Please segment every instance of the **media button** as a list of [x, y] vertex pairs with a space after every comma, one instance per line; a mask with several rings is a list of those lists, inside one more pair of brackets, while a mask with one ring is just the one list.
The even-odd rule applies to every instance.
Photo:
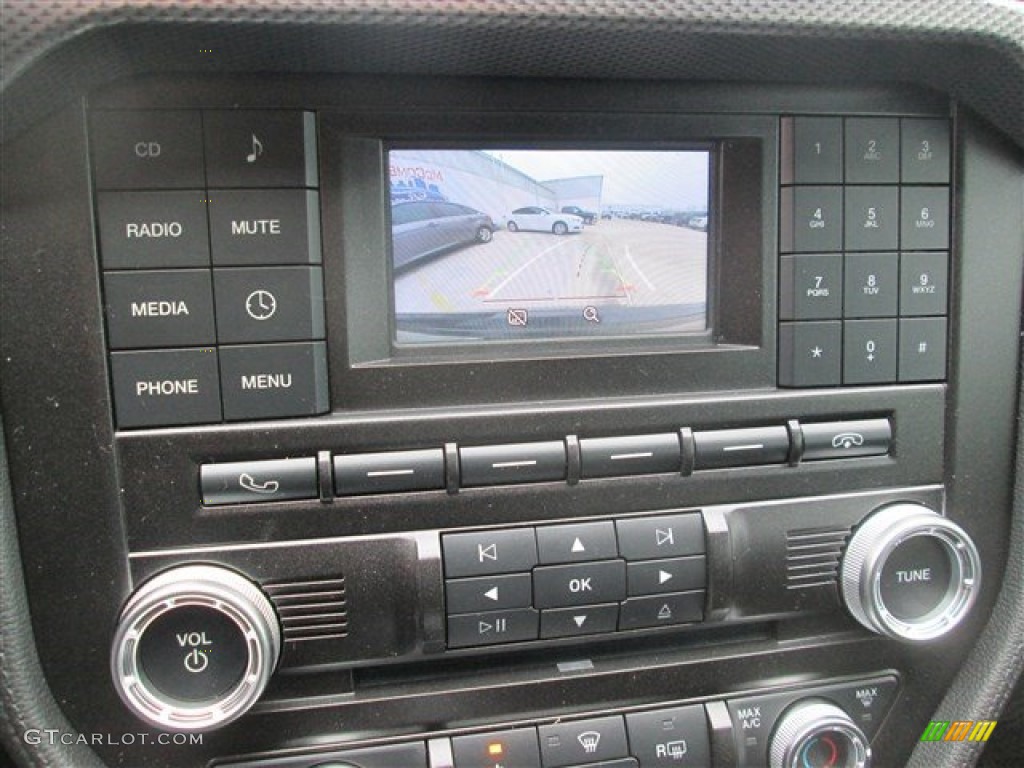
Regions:
[[242, 110], [223, 111], [212, 110], [203, 112], [206, 155], [206, 176], [209, 187], [318, 187], [316, 120], [313, 112]]
[[452, 615], [447, 618], [448, 648], [459, 648], [519, 642], [537, 639], [539, 616], [538, 611], [528, 608], [510, 610]]
[[591, 563], [538, 567], [533, 571], [534, 595], [534, 605], [539, 608], [566, 607], [619, 601], [626, 596], [626, 578], [625, 563], [621, 560], [610, 560]]
[[91, 123], [91, 140], [97, 189], [115, 189], [204, 188], [202, 128], [199, 111], [111, 111], [93, 113]]
[[538, 548], [539, 562], [545, 564], [567, 563], [615, 558], [618, 554], [614, 526], [611, 521], [553, 526], [541, 526], [536, 529]]
[[700, 513], [687, 513], [675, 515], [656, 517], [628, 518], [617, 520], [616, 525], [620, 554], [629, 561], [667, 558], [700, 554], [705, 553], [704, 528]]
[[139, 269], [197, 267], [210, 267], [209, 239], [205, 193], [200, 191], [134, 192], [100, 192], [97, 198], [101, 261], [104, 269]]
[[325, 413], [330, 409], [328, 387], [326, 346], [324, 342], [252, 345], [248, 346], [222, 346], [219, 351], [224, 413], [224, 418], [229, 421], [255, 419], [307, 416]]
[[230, 266], [316, 264], [321, 263], [321, 248], [318, 192], [306, 190], [276, 190], [210, 190], [209, 197], [210, 237], [212, 259], [214, 266]]
[[538, 562], [536, 542], [533, 528], [519, 528], [515, 529], [448, 534], [442, 536], [445, 575], [450, 578], [530, 571]]
[[200, 467], [200, 483], [203, 506], [255, 503], [302, 499], [314, 499], [319, 497], [317, 477], [316, 459], [311, 457], [289, 459], [213, 464], [205, 464]]
[[111, 349], [124, 349], [154, 347], [183, 347], [216, 343], [210, 270], [168, 270], [162, 271], [118, 272], [106, 273], [103, 278], [105, 293], [109, 344]]
[[559, 768], [587, 764], [629, 756], [629, 751], [623, 717], [618, 715], [538, 726], [542, 763], [545, 768]]
[[586, 635], [611, 632], [616, 631], [619, 609], [618, 604], [607, 604], [603, 605], [590, 605], [571, 608], [549, 609], [541, 611], [541, 625], [540, 635], [542, 639], [582, 636]]
[[705, 597], [705, 591], [692, 591], [679, 593], [640, 597], [632, 597], [621, 604], [619, 629], [623, 630], [658, 627], [678, 624], [699, 622], [703, 620]]
[[111, 367], [117, 423], [120, 428], [183, 425], [221, 421], [221, 407], [217, 354], [214, 348], [118, 352], [111, 353]]

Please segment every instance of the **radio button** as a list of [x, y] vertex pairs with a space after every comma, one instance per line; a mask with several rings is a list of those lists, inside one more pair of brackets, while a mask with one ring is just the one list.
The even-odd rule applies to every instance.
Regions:
[[169, 192], [104, 192], [97, 195], [100, 247], [102, 264], [105, 269], [138, 269], [196, 267], [210, 267], [209, 240], [205, 193], [198, 191], [173, 191]]
[[899, 235], [898, 200], [898, 189], [894, 187], [847, 187], [845, 191], [845, 250], [852, 251], [894, 250], [898, 247]]
[[566, 448], [562, 441], [541, 442], [487, 446], [463, 447], [459, 448], [461, 475], [461, 484], [466, 487], [565, 480], [567, 470]]
[[206, 111], [203, 115], [207, 169], [207, 182], [209, 187], [317, 187], [318, 181], [315, 113], [309, 112], [283, 111], [235, 110], [231, 111]]
[[319, 498], [316, 462], [314, 458], [289, 459], [215, 464], [205, 464], [200, 467], [200, 482], [203, 506], [207, 506]]
[[611, 632], [616, 630], [618, 619], [619, 608], [617, 604], [593, 605], [570, 608], [550, 609], [541, 611], [541, 628], [540, 635], [542, 639], [569, 637]]
[[900, 258], [900, 316], [945, 315], [947, 308], [948, 253], [939, 252], [935, 253], [905, 253]]
[[809, 254], [782, 256], [780, 264], [780, 318], [785, 320], [796, 319], [839, 319], [842, 315], [842, 254]]
[[950, 153], [949, 122], [943, 119], [902, 119], [901, 124], [901, 164], [902, 182], [907, 183], [942, 184], [950, 182]]
[[836, 186], [786, 187], [781, 190], [780, 199], [780, 243], [782, 252], [818, 252], [841, 251], [843, 239], [843, 188]]
[[532, 602], [532, 579], [529, 573], [450, 580], [446, 581], [446, 613], [453, 614], [531, 607]]
[[703, 706], [699, 704], [668, 709], [627, 714], [626, 720], [631, 750], [644, 768], [693, 768], [712, 765], [707, 720]]
[[218, 335], [221, 343], [235, 343], [289, 341], [301, 341], [324, 338], [325, 328], [322, 269], [316, 268], [293, 267], [273, 267], [269, 268], [214, 269], [214, 287]]
[[899, 121], [895, 118], [849, 118], [845, 124], [845, 171], [847, 184], [895, 183], [899, 181], [900, 162], [899, 149]]
[[901, 188], [901, 247], [902, 251], [917, 250], [947, 250], [949, 246], [949, 189], [945, 187], [905, 187]]
[[534, 605], [539, 608], [564, 607], [621, 601], [626, 595], [626, 578], [625, 563], [621, 560], [609, 560], [592, 563], [539, 567], [533, 571], [534, 591]]
[[705, 553], [704, 528], [700, 513], [688, 513], [670, 516], [620, 519], [616, 521], [620, 555], [630, 561], [636, 560], [659, 559]]
[[92, 113], [91, 137], [97, 189], [204, 188], [202, 132], [200, 114], [196, 111], [114, 111]]
[[221, 401], [216, 350], [212, 348], [131, 352], [116, 352], [111, 354], [111, 369], [118, 426], [122, 428], [157, 426], [171, 426], [221, 421]]
[[581, 462], [581, 477], [588, 478], [660, 473], [678, 473], [681, 469], [681, 454], [679, 436], [673, 433], [663, 434], [597, 438], [585, 438], [580, 440]]
[[314, 190], [210, 190], [209, 196], [210, 235], [212, 260], [215, 266], [231, 266], [317, 264], [321, 262], [321, 250], [318, 194]]
[[659, 627], [669, 625], [699, 622], [703, 620], [705, 597], [705, 591], [691, 591], [679, 593], [630, 598], [621, 604], [619, 629], [624, 630]]
[[418, 450], [342, 455], [335, 455], [333, 459], [335, 488], [337, 495], [352, 495], [388, 493], [441, 489], [445, 488], [444, 458], [442, 449]]
[[459, 648], [519, 642], [538, 639], [539, 611], [527, 608], [510, 610], [463, 614], [448, 617], [448, 647]]
[[849, 385], [876, 383], [892, 383], [896, 381], [897, 367], [897, 319], [878, 319], [876, 320], [849, 320], [844, 323], [844, 346], [843, 383]]
[[532, 727], [518, 729], [461, 736], [452, 739], [452, 746], [455, 768], [540, 768], [541, 764], [538, 746], [536, 729]]
[[325, 342], [274, 344], [243, 346], [224, 346], [219, 349], [224, 418], [229, 421], [238, 420], [309, 416], [327, 412], [330, 408], [327, 375], [327, 355]]
[[782, 124], [783, 145], [781, 171], [783, 184], [837, 184], [843, 181], [842, 119], [825, 117], [793, 117], [783, 119]]
[[899, 259], [895, 252], [889, 253], [865, 253], [847, 254], [845, 258], [844, 281], [844, 317], [851, 318], [895, 317], [897, 313], [899, 270]]
[[539, 527], [536, 529], [539, 563], [552, 564], [599, 560], [617, 557], [618, 552], [613, 522], [601, 522]]
[[888, 453], [891, 445], [892, 431], [890, 423], [886, 418], [866, 420], [819, 423], [801, 423], [804, 447], [802, 457], [804, 461], [883, 455]]
[[783, 387], [807, 387], [838, 386], [840, 382], [842, 325], [839, 321], [781, 323], [779, 327], [779, 385]]
[[771, 464], [784, 464], [788, 460], [790, 448], [789, 436], [785, 426], [751, 428], [694, 432], [695, 450], [695, 469], [700, 470]]
[[444, 535], [442, 541], [445, 574], [447, 578], [523, 572], [530, 571], [538, 562], [536, 541], [533, 528], [517, 528], [517, 529], [450, 534]]
[[109, 344], [111, 349], [159, 347], [181, 347], [213, 344], [216, 340], [210, 270], [167, 270], [161, 271], [127, 272], [105, 273], [104, 278]]
[[704, 589], [707, 581], [707, 571], [705, 556], [693, 556], [689, 557], [639, 562], [631, 562], [627, 564], [627, 591], [629, 597]]
[[545, 725], [538, 727], [542, 764], [546, 768], [557, 768], [587, 764], [630, 756], [623, 717], [616, 715], [604, 717]]

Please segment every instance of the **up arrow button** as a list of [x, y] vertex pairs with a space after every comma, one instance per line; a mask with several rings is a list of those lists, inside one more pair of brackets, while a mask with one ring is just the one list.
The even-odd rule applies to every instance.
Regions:
[[615, 558], [618, 554], [613, 522], [596, 522], [590, 523], [538, 527], [537, 538], [539, 559], [541, 564], [561, 564]]

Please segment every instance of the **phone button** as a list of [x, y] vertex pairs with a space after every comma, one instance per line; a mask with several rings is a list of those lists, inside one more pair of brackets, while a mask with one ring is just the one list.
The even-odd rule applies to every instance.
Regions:
[[804, 446], [802, 460], [836, 459], [889, 454], [892, 437], [891, 423], [886, 419], [868, 419], [806, 424], [801, 424]]
[[316, 458], [303, 458], [202, 465], [200, 469], [200, 481], [203, 505], [207, 506], [318, 498]]

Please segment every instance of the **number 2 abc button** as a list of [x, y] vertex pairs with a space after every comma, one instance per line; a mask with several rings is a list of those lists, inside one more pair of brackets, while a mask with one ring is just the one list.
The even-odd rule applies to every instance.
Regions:
[[533, 527], [516, 529], [444, 535], [442, 539], [445, 572], [447, 578], [453, 578], [529, 571], [538, 561], [536, 541]]

